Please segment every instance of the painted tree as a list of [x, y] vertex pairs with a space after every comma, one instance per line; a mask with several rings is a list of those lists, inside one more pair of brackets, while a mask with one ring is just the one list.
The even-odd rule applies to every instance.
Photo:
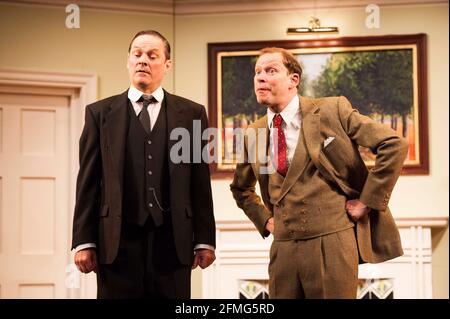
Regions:
[[259, 115], [264, 113], [265, 109], [258, 104], [255, 97], [253, 83], [254, 73], [255, 57], [247, 56], [242, 56], [238, 57], [227, 57], [222, 59], [222, 112], [224, 116], [233, 116], [238, 114], [250, 116], [249, 121], [253, 121], [253, 115], [255, 114]]
[[411, 50], [404, 49], [400, 50], [389, 50], [360, 52], [334, 53], [327, 62], [320, 76], [313, 85], [316, 96], [334, 96], [345, 95], [361, 113], [368, 115], [376, 113], [381, 114], [381, 121], [384, 122], [384, 115], [390, 115], [392, 128], [397, 129], [397, 117], [400, 116], [402, 120], [402, 132], [405, 137], [407, 133], [407, 119], [412, 110], [413, 104], [413, 94], [412, 59]]

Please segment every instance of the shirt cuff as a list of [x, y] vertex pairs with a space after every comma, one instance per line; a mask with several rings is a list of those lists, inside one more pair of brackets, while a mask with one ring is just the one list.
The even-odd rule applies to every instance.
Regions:
[[214, 251], [215, 251], [215, 247], [210, 245], [204, 244], [198, 244], [194, 247], [194, 251], [200, 249], [208, 249]]
[[82, 244], [77, 246], [75, 249], [75, 253], [77, 253], [79, 251], [89, 248], [96, 248], [96, 244], [94, 243], [85, 243], [87, 244]]

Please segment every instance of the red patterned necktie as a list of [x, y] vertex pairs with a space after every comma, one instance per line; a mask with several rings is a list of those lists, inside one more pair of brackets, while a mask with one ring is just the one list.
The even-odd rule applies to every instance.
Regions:
[[286, 152], [287, 154], [286, 140], [284, 132], [282, 126], [283, 120], [280, 114], [276, 114], [273, 119], [273, 125], [277, 130], [273, 136], [273, 140], [274, 150], [277, 161], [277, 172], [282, 175], [286, 177], [287, 169], [287, 157]]

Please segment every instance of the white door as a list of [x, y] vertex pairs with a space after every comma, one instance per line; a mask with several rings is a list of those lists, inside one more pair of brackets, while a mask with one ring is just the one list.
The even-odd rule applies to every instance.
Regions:
[[70, 91], [66, 89], [49, 89], [8, 87], [2, 86], [0, 90], [0, 298], [66, 298], [65, 282], [68, 251], [69, 213], [69, 119]]

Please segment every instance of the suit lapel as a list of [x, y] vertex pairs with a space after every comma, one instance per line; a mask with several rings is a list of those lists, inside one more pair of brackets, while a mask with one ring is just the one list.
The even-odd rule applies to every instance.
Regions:
[[[249, 158], [249, 161], [255, 163], [255, 170], [254, 168], [256, 178], [259, 179], [263, 175], [268, 175], [266, 174], [260, 174], [264, 172], [265, 168], [269, 163], [267, 159], [269, 143], [269, 132], [267, 122], [267, 116], [265, 116], [256, 122], [254, 127], [255, 131], [255, 134], [248, 135], [248, 149], [251, 156], [257, 158]], [[265, 159], [265, 163], [260, 161], [261, 159]], [[262, 145], [263, 149], [260, 149]]]
[[309, 158], [305, 144], [304, 134], [301, 129], [299, 133], [298, 141], [292, 161], [282, 186], [279, 199], [277, 201], [284, 197], [290, 189], [295, 183], [302, 174], [305, 168]]
[[[249, 133], [250, 127], [247, 131], [247, 146], [248, 160], [252, 165], [253, 171], [257, 180], [258, 180], [262, 194], [263, 199], [267, 200], [267, 202], [269, 198], [268, 193], [268, 168], [270, 160], [268, 156], [269, 138], [269, 131], [267, 121], [267, 116], [264, 116], [255, 122], [255, 123], [252, 127], [255, 131], [255, 133]], [[264, 163], [259, 160], [264, 159]]]
[[307, 98], [301, 97], [300, 100], [301, 101], [300, 105], [302, 113], [302, 128], [304, 136], [304, 141], [310, 157], [316, 167], [319, 166], [319, 157], [321, 149], [320, 130], [320, 116], [319, 109], [313, 102], [313, 101]]
[[[255, 170], [255, 175], [259, 182], [261, 189], [267, 189], [268, 181], [269, 174], [267, 174], [270, 166], [270, 160], [268, 152], [269, 150], [269, 140], [270, 136], [269, 132], [269, 128], [267, 124], [267, 116], [264, 116], [261, 120], [256, 126], [256, 141], [257, 145], [254, 146], [257, 151], [255, 153], [256, 157]], [[264, 164], [259, 160], [264, 159]], [[260, 154], [261, 150], [265, 154]]]
[[[311, 103], [305, 103], [305, 108], [302, 108], [302, 111], [305, 115], [303, 122], [303, 126], [304, 136], [309, 155], [314, 165], [320, 172], [324, 178], [331, 182], [336, 184], [349, 198], [356, 198], [359, 196], [359, 192], [349, 187], [346, 181], [338, 177], [334, 168], [323, 154], [321, 154], [322, 146], [319, 108], [311, 101]], [[301, 104], [308, 101], [308, 98], [301, 99]]]
[[167, 125], [168, 150], [169, 166], [169, 171], [172, 178], [172, 173], [176, 166], [170, 159], [170, 151], [174, 144], [178, 142], [177, 140], [170, 140], [170, 133], [176, 128], [186, 127], [183, 121], [183, 110], [182, 106], [176, 103], [174, 97], [166, 91], [164, 89], [164, 98], [166, 107]]
[[128, 103], [128, 90], [127, 90], [116, 98], [111, 104], [106, 112], [103, 128], [106, 132], [108, 143], [107, 141], [107, 148], [110, 148], [111, 161], [113, 166], [112, 172], [117, 172], [117, 180], [120, 184], [120, 188], [122, 191], [122, 186], [126, 140], [128, 125], [127, 109]]

